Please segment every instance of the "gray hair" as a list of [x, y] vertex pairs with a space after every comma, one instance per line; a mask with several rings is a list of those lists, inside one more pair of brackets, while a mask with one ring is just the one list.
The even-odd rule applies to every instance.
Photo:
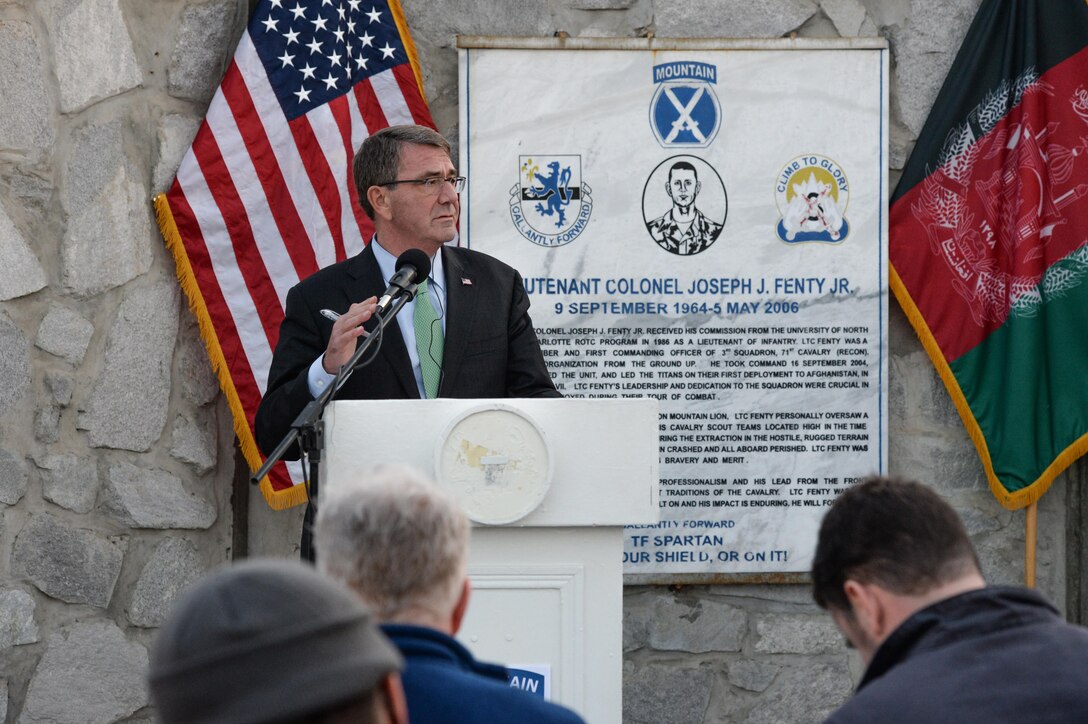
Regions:
[[470, 524], [456, 501], [423, 473], [407, 465], [377, 465], [356, 478], [323, 493], [316, 522], [315, 539], [318, 569], [351, 588], [385, 621], [393, 620], [401, 612], [411, 609], [421, 609], [438, 616], [448, 615], [457, 602], [467, 569]]
[[447, 156], [451, 156], [451, 147], [444, 137], [431, 128], [417, 125], [394, 125], [382, 129], [366, 138], [360, 146], [353, 160], [353, 177], [356, 187], [360, 204], [369, 218], [374, 219], [374, 210], [367, 196], [367, 191], [370, 187], [387, 183], [396, 179], [399, 168], [401, 148], [406, 144], [410, 144], [435, 147], [444, 150]]

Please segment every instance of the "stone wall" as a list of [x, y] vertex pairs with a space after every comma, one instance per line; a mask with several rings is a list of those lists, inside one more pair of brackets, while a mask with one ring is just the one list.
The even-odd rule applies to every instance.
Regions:
[[249, 12], [247, 2], [155, 2], [111, 0], [29, 0], [0, 4], [0, 506], [0, 720], [27, 722], [104, 722], [151, 719], [144, 679], [151, 635], [180, 589], [231, 556], [233, 437], [229, 418], [153, 218], [149, 199], [169, 183], [182, 153], [188, 146]]
[[[179, 589], [232, 554], [231, 484], [235, 459], [229, 419], [153, 220], [148, 200], [169, 183], [228, 61], [253, 3], [237, 0], [0, 0], [0, 574], [0, 721], [65, 722], [147, 721], [150, 717], [143, 680], [151, 634]], [[814, 721], [847, 697], [860, 667], [804, 586], [737, 585], [686, 587], [630, 587], [624, 592], [625, 722]], [[457, 139], [457, 34], [688, 37], [885, 36], [892, 46], [892, 175], [895, 182], [979, 0], [501, 0], [401, 0], [420, 52], [428, 98], [440, 130]], [[1023, 514], [1001, 510], [987, 490], [979, 461], [947, 396], [903, 315], [892, 305], [890, 331], [890, 469], [935, 484], [963, 514], [992, 581], [1018, 583], [1023, 575]], [[1040, 505], [1039, 586], [1061, 604], [1065, 602], [1066, 481], [1060, 480]], [[256, 494], [249, 502], [250, 552], [291, 555], [297, 540], [299, 510], [273, 514]]]

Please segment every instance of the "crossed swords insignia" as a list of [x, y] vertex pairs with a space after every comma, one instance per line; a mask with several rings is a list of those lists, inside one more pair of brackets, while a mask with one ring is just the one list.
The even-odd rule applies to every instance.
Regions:
[[693, 119], [692, 114], [705, 91], [705, 86], [697, 86], [691, 98], [686, 105], [680, 102], [674, 93], [672, 88], [665, 88], [664, 94], [679, 113], [679, 117], [672, 122], [670, 132], [664, 140], [666, 144], [674, 141], [681, 131], [688, 130], [701, 143], [706, 142], [706, 136], [700, 131], [698, 122]]

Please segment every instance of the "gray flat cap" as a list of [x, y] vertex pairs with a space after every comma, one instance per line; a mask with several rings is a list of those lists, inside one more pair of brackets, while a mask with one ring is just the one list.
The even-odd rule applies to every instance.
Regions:
[[400, 670], [404, 662], [395, 648], [377, 628], [370, 614], [351, 592], [300, 562], [278, 560], [254, 560], [222, 569], [199, 583], [180, 600], [156, 638], [152, 651], [149, 680], [153, 703], [165, 724], [213, 722], [255, 723], [287, 719], [323, 711], [373, 692], [388, 673]]

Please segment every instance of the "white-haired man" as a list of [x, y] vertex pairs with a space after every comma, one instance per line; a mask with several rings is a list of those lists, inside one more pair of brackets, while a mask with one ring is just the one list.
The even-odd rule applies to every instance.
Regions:
[[508, 686], [505, 668], [476, 661], [468, 650], [454, 640], [467, 609], [471, 588], [467, 573], [470, 524], [456, 502], [423, 474], [405, 465], [378, 466], [352, 481], [324, 492], [318, 514], [315, 536], [318, 566], [323, 572], [348, 585], [375, 612], [385, 633], [405, 656], [406, 664], [402, 677], [412, 724], [445, 724], [516, 721], [520, 724], [573, 724], [583, 721], [574, 712]]

